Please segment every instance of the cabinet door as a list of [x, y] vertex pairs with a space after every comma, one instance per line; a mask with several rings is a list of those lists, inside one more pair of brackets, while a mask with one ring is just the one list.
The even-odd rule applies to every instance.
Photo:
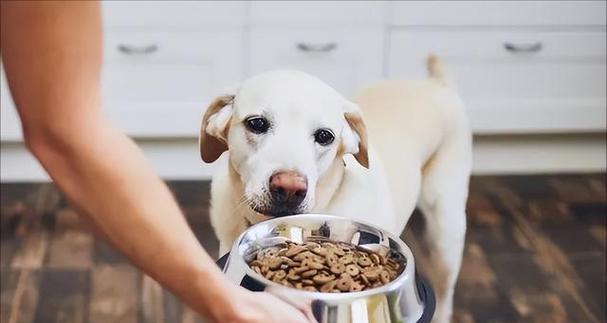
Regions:
[[250, 54], [248, 58], [249, 75], [252, 75], [274, 69], [281, 69], [288, 68], [302, 70], [318, 77], [323, 80], [346, 96], [352, 96], [360, 88], [366, 84], [381, 79], [382, 69], [383, 45], [383, 30], [379, 28], [375, 29], [351, 30], [330, 29], [326, 30], [304, 29], [291, 29], [277, 31], [257, 28], [250, 31]]
[[132, 28], [143, 27], [147, 28], [170, 27], [177, 28], [191, 26], [242, 26], [245, 22], [246, 3], [242, 1], [103, 1], [102, 6], [102, 14], [105, 27], [110, 29], [127, 27]]
[[390, 37], [388, 75], [393, 78], [425, 77], [425, 58], [431, 53], [438, 55], [446, 66], [447, 73], [461, 93], [467, 105], [473, 128], [477, 133], [525, 132], [596, 131], [605, 129], [606, 92], [605, 35], [604, 31], [489, 31], [485, 32], [469, 31], [425, 31], [393, 30]]
[[215, 96], [223, 93], [239, 82], [243, 75], [242, 64], [242, 32], [108, 32], [105, 50], [106, 60], [103, 73], [104, 105], [107, 113], [120, 127], [133, 136], [197, 136], [201, 116], [209, 101]]
[[249, 3], [250, 8], [249, 13], [250, 24], [253, 26], [303, 26], [310, 27], [322, 25], [325, 26], [363, 26], [380, 26], [384, 24], [386, 15], [387, 1], [293, 1], [253, 1]]
[[442, 1], [396, 1], [390, 2], [389, 15], [391, 24], [398, 26], [464, 26], [473, 25], [482, 27], [499, 25], [506, 26], [589, 26], [605, 25], [606, 17], [606, 1], [582, 1], [578, 0], [562, 1], [515, 1], [511, 0], [501, 1], [460, 1], [444, 0]]

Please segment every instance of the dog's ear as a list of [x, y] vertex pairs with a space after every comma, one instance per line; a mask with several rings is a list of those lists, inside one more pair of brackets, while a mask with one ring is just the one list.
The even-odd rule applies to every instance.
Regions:
[[357, 161], [365, 168], [369, 168], [368, 145], [368, 140], [366, 127], [359, 109], [355, 104], [349, 103], [344, 116], [349, 126], [344, 127], [344, 131], [342, 135], [345, 152], [353, 154]]
[[199, 144], [200, 154], [203, 161], [209, 163], [213, 162], [219, 158], [223, 152], [228, 149], [227, 142], [227, 136], [229, 129], [229, 124], [232, 114], [232, 103], [234, 99], [234, 95], [226, 95], [217, 98], [210, 104], [205, 113], [201, 122], [201, 126], [199, 140]]

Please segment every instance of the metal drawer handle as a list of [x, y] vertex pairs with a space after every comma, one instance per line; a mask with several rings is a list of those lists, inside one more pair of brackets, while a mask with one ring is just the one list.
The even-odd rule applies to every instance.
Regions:
[[155, 44], [144, 46], [134, 46], [122, 44], [121, 44], [119, 45], [118, 46], [118, 50], [123, 53], [129, 55], [144, 55], [151, 54], [157, 51], [159, 47]]
[[543, 45], [541, 42], [532, 43], [528, 44], [514, 44], [509, 42], [505, 42], [504, 44], [504, 48], [508, 51], [515, 53], [531, 53], [538, 52], [542, 49]]
[[338, 44], [334, 42], [330, 42], [332, 43], [319, 44], [297, 43], [297, 48], [302, 51], [307, 52], [324, 52], [322, 53], [330, 52], [336, 49]]

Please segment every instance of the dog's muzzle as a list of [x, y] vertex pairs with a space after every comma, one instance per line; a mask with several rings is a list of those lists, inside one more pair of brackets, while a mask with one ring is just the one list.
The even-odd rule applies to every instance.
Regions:
[[266, 215], [276, 217], [302, 213], [302, 205], [307, 193], [307, 179], [302, 175], [293, 171], [284, 171], [276, 173], [270, 177], [269, 186], [270, 198], [271, 200], [269, 209]]

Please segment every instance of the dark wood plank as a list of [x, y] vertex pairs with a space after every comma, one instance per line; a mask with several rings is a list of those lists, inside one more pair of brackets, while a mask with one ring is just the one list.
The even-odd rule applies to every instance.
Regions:
[[33, 322], [36, 323], [85, 323], [87, 318], [88, 300], [90, 281], [89, 272], [80, 270], [52, 269], [46, 269], [42, 271], [40, 282], [40, 301], [38, 306], [37, 306]]
[[137, 274], [136, 269], [128, 265], [111, 265], [103, 264], [92, 269], [91, 276], [91, 290], [89, 308], [89, 323], [138, 323], [137, 302], [138, 295], [137, 288]]
[[68, 208], [58, 211], [56, 214], [55, 228], [50, 239], [50, 245], [47, 263], [48, 268], [67, 269], [78, 269], [82, 270], [91, 268], [93, 261], [92, 255], [93, 247], [93, 238], [91, 234], [83, 225], [77, 214], [72, 210]]
[[32, 270], [14, 270], [6, 268], [2, 270], [2, 291], [1, 300], [0, 321], [10, 323], [27, 323], [32, 322], [35, 311], [39, 301], [39, 275], [38, 271]]
[[163, 289], [157, 282], [147, 275], [142, 275], [141, 285], [140, 302], [141, 309], [139, 323], [161, 323], [165, 321], [163, 301]]

